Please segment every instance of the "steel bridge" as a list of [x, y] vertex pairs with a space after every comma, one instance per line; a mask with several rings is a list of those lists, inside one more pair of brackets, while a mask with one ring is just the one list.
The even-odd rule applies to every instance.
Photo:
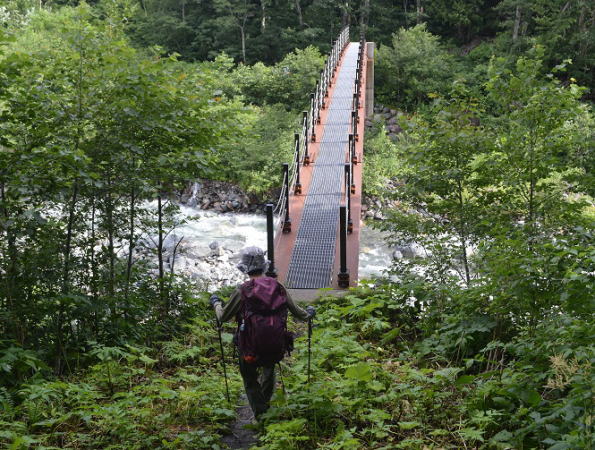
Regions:
[[310, 94], [310, 109], [303, 112], [301, 132], [295, 135], [293, 162], [284, 164], [283, 188], [277, 205], [268, 205], [268, 255], [273, 262], [268, 275], [276, 275], [289, 289], [345, 288], [356, 285], [358, 277], [359, 245], [363, 156], [364, 120], [367, 100], [371, 104], [371, 94], [366, 100], [366, 79], [371, 77], [373, 44], [368, 47], [363, 37], [357, 42], [349, 42], [349, 28], [345, 27], [335, 42], [322, 71], [314, 93]]

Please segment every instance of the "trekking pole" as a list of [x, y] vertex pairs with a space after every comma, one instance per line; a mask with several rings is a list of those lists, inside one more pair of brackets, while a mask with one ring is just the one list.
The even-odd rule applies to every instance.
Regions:
[[307, 376], [307, 381], [308, 387], [310, 386], [311, 370], [311, 347], [312, 325], [312, 318], [311, 316], [308, 320], [308, 355]]
[[287, 395], [286, 389], [283, 377], [281, 364], [280, 362], [276, 363], [278, 364], [279, 374], [282, 388], [284, 395]]
[[224, 355], [224, 350], [222, 338], [222, 331], [221, 324], [216, 316], [217, 328], [221, 354], [221, 360], [224, 373], [226, 392], [226, 397], [229, 405], [231, 406], [231, 402], [229, 390], [227, 373]]

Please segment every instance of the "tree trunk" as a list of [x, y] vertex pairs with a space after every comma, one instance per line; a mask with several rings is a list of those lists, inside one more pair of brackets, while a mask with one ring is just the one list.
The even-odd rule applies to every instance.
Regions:
[[[126, 309], [128, 309], [128, 302], [132, 269], [133, 263], [133, 253], [135, 245], [134, 239], [135, 221], [135, 209], [136, 193], [134, 187], [132, 187], [130, 195], [129, 220], [128, 252], [127, 261], [125, 293]], [[127, 316], [127, 311], [125, 311], [125, 315]]]
[[461, 255], [463, 262], [465, 273], [465, 280], [468, 287], [470, 283], [470, 273], [467, 254], [466, 249], [466, 244], [468, 240], [466, 227], [467, 227], [466, 217], [465, 206], [463, 195], [463, 187], [462, 183], [459, 178], [457, 181], [457, 193], [459, 205], [459, 222], [459, 236], [461, 247]]
[[[92, 299], [94, 304], [97, 304], [98, 300], [97, 273], [98, 274], [97, 262], [95, 253], [96, 235], [96, 194], [94, 194], [92, 200], [91, 223], [90, 261], [91, 265], [91, 277], [90, 286]], [[98, 333], [98, 316], [95, 310], [94, 315], [93, 326], [96, 337]]]
[[349, 6], [348, 2], [345, 2], [343, 7], [342, 22], [342, 29], [348, 25], [349, 25], [350, 21]]
[[62, 283], [62, 293], [66, 295], [69, 291], [70, 275], [70, 263], [72, 244], [72, 240], [75, 217], [75, 210], [78, 197], [78, 180], [75, 180], [72, 191], [68, 213], [67, 224], [67, 231], [63, 255], [64, 257], [64, 261]]
[[298, 21], [301, 28], [302, 28], [304, 27], [303, 16], [300, 1], [301, 0], [295, 0], [295, 2], [294, 3], [298, 18]]
[[416, 0], [416, 20], [417, 24], [421, 24], [423, 21], [424, 10], [422, 2], [422, 0]]
[[239, 25], [241, 36], [241, 41], [242, 57], [243, 63], [246, 64], [246, 51], [245, 26], [244, 25], [240, 26]]
[[368, 21], [370, 8], [370, 0], [364, 0], [364, 5], [362, 10], [360, 14], [360, 32], [366, 33], [365, 32], [367, 28]]
[[513, 29], [513, 33], [512, 38], [513, 42], [516, 42], [518, 38], [519, 31], [521, 22], [521, 9], [520, 5], [517, 5], [515, 13], [515, 17]]
[[266, 10], [265, 1], [267, 0], [260, 0], [261, 10], [261, 33], [264, 33], [266, 29]]
[[11, 226], [7, 225], [10, 223], [10, 215], [7, 205], [7, 200], [5, 184], [1, 182], [0, 187], [0, 197], [2, 201], [2, 215], [6, 224], [5, 234], [6, 233], [7, 254], [8, 258], [5, 275], [5, 286], [6, 306], [9, 316], [13, 318], [14, 322], [14, 339], [22, 345], [24, 345], [25, 335], [15, 303], [18, 271], [18, 250], [16, 244], [16, 236]]
[[[106, 229], [108, 236], [108, 252], [109, 268], [107, 290], [108, 295], [113, 299], [115, 291], [115, 247], [114, 243], [115, 237], [114, 212], [114, 208], [112, 192], [113, 181], [110, 173], [108, 176], [108, 189], [106, 195]], [[116, 311], [114, 305], [114, 316]]]
[[163, 216], [163, 207], [161, 194], [158, 194], [157, 198], [158, 208], [157, 212], [158, 214], [158, 240], [157, 249], [159, 278], [158, 283], [160, 305], [163, 309], [162, 312], [164, 318], [168, 313], [168, 308], [165, 299], [165, 287], [164, 283], [165, 279], [164, 264], [164, 253], [163, 249], [164, 241]]
[[[66, 236], [63, 253], [64, 262], [63, 271], [61, 292], [63, 297], [70, 293], [70, 267], [72, 247], [73, 231], [76, 215], [76, 206], [78, 198], [79, 180], [75, 179], [68, 208], [68, 212]], [[64, 354], [64, 361], [68, 367], [68, 362], [65, 354], [64, 341], [65, 339], [63, 330], [64, 320], [64, 307], [61, 299], [56, 318], [56, 331], [55, 354], [54, 370], [56, 374], [61, 374], [63, 370], [62, 359]]]

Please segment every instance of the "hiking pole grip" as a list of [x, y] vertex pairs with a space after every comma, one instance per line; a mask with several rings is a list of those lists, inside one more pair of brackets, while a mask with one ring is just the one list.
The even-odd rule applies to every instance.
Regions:
[[224, 353], [224, 349], [222, 339], [222, 333], [221, 324], [215, 313], [215, 317], [217, 326], [219, 342], [221, 354], [221, 359], [224, 375], [226, 391], [226, 396], [228, 404], [231, 405], [230, 393], [229, 390], [227, 374]]

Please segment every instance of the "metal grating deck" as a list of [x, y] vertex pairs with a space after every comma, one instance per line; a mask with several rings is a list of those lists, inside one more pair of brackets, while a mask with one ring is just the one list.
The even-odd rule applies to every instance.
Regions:
[[314, 165], [312, 179], [305, 202], [303, 211], [289, 265], [286, 283], [289, 288], [308, 289], [330, 287], [332, 280], [337, 230], [339, 219], [339, 211], [346, 158], [353, 93], [359, 44], [351, 43], [345, 52], [338, 74], [322, 136], [318, 155]]

